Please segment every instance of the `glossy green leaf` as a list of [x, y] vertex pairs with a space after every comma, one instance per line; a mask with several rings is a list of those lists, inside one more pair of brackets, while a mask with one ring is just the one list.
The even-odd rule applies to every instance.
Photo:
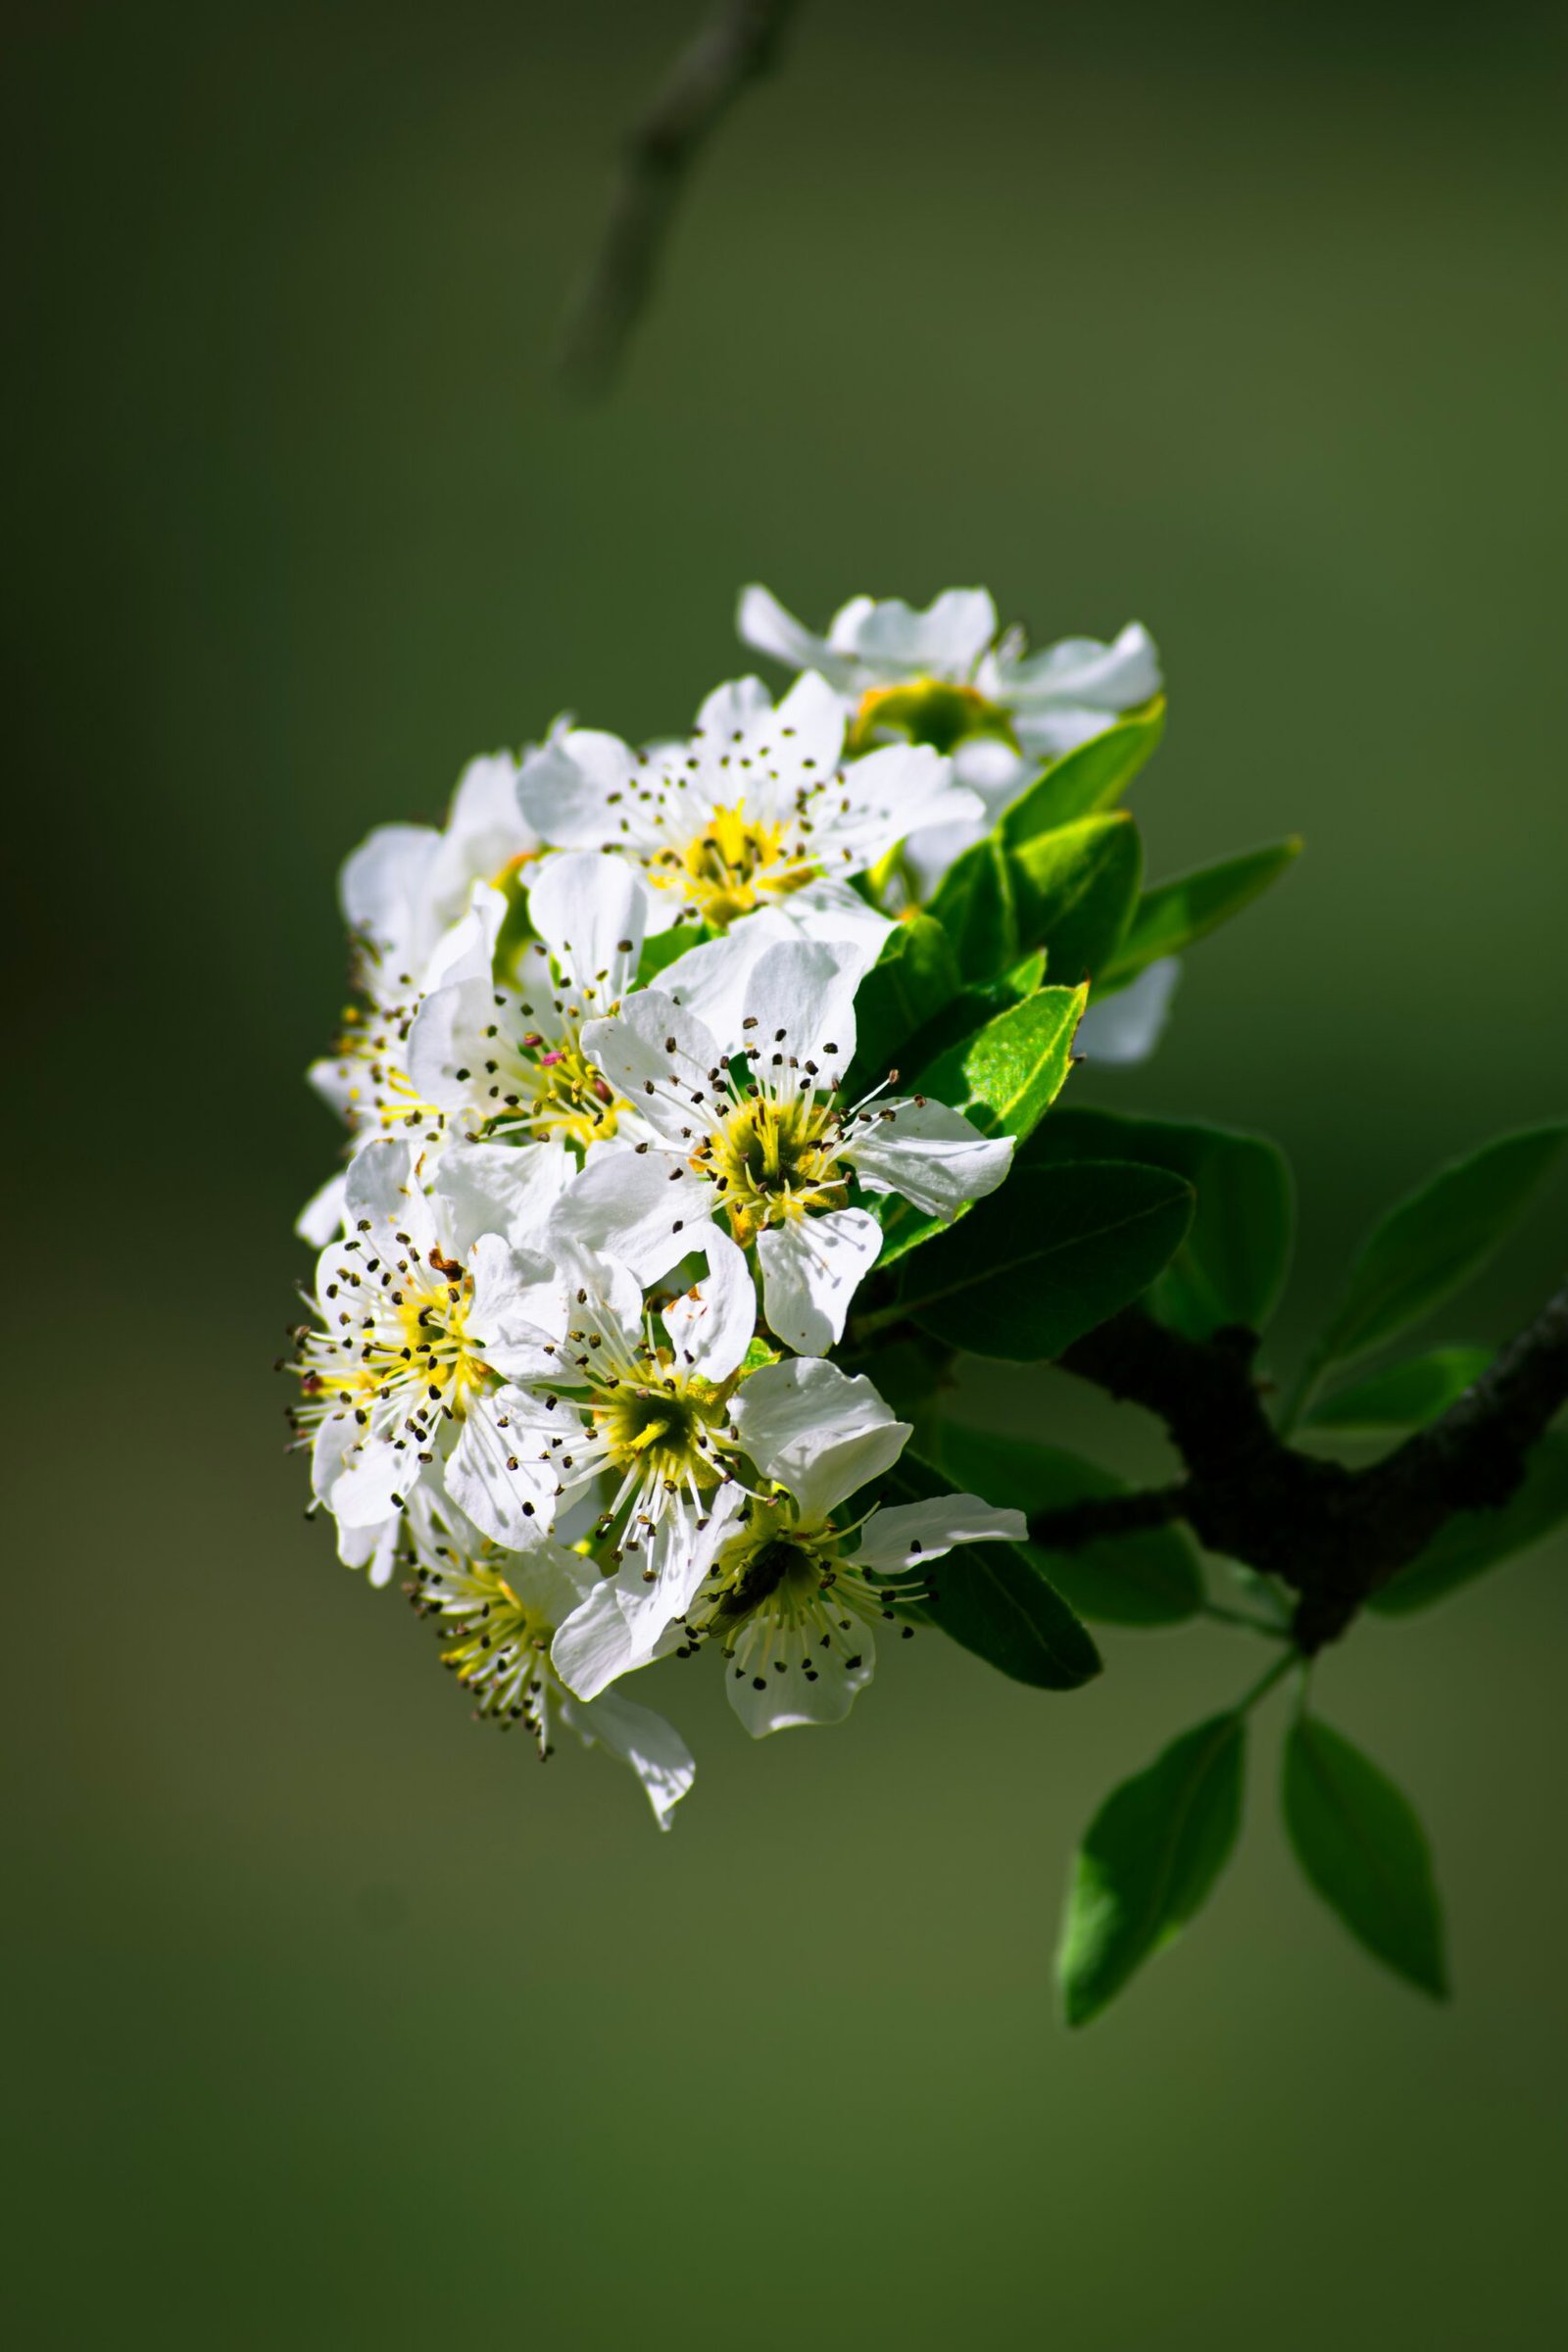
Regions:
[[1351, 1742], [1320, 1721], [1303, 1717], [1293, 1726], [1286, 1742], [1283, 1784], [1284, 1818], [1291, 1843], [1306, 1878], [1351, 1933], [1372, 1953], [1398, 1974], [1439, 1999], [1447, 1995], [1443, 1924], [1426, 1837], [1411, 1806], [1394, 1783]]
[[[1091, 1636], [1042, 1572], [1026, 1547], [1000, 1541], [958, 1546], [931, 1563], [924, 1601], [899, 1613], [934, 1627], [1013, 1679], [1041, 1689], [1075, 1690], [1102, 1670], [1102, 1660]], [[952, 1479], [908, 1452], [852, 1503], [852, 1518], [878, 1501], [890, 1507], [955, 1492]]]
[[1197, 1208], [1186, 1240], [1148, 1294], [1145, 1303], [1159, 1319], [1195, 1339], [1231, 1324], [1261, 1331], [1278, 1300], [1290, 1259], [1294, 1222], [1293, 1191], [1288, 1163], [1276, 1146], [1261, 1137], [1199, 1123], [1132, 1118], [1119, 1113], [1075, 1107], [1057, 1112], [1035, 1132], [1019, 1161], [1020, 1166], [1061, 1164], [1084, 1159], [1118, 1159], [1165, 1168], [1185, 1178], [1196, 1189]]
[[1568, 1122], [1559, 1121], [1503, 1137], [1447, 1167], [1399, 1203], [1375, 1228], [1352, 1266], [1346, 1295], [1311, 1353], [1296, 1394], [1304, 1401], [1324, 1366], [1384, 1345], [1454, 1292], [1502, 1244], [1512, 1224], [1559, 1163], [1568, 1140]]
[[[1025, 1137], [1037, 1125], [1059, 1091], [1071, 1066], [1073, 1039], [1087, 1000], [1087, 989], [1045, 989], [997, 1014], [977, 1033], [952, 1048], [918, 1075], [907, 1091], [917, 1097], [928, 1096], [961, 1109], [984, 1134]], [[886, 1269], [919, 1245], [946, 1231], [953, 1221], [931, 1216], [893, 1196], [883, 1196], [874, 1204], [887, 1234], [879, 1263]]]
[[1015, 851], [1039, 835], [1114, 805], [1158, 745], [1164, 729], [1166, 704], [1161, 696], [1052, 763], [1005, 811], [1001, 824], [1004, 846]]
[[1205, 1902], [1236, 1842], [1241, 1819], [1247, 1738], [1245, 1719], [1233, 1710], [1211, 1718], [1170, 1744], [1147, 1770], [1117, 1787], [1096, 1815], [1076, 1857], [1056, 1965], [1066, 2023], [1081, 2027], [1098, 2015], [1152, 1954], [1173, 1938]]
[[1301, 1425], [1309, 1429], [1361, 1434], [1420, 1428], [1440, 1416], [1480, 1376], [1492, 1359], [1492, 1350], [1472, 1347], [1450, 1347], [1430, 1351], [1343, 1388], [1311, 1410]]
[[1463, 1512], [1450, 1519], [1424, 1551], [1371, 1598], [1372, 1609], [1385, 1616], [1408, 1615], [1447, 1596], [1480, 1575], [1544, 1539], [1568, 1518], [1568, 1431], [1548, 1431], [1532, 1451], [1522, 1483], [1508, 1502], [1495, 1509]]
[[1052, 976], [1072, 985], [1099, 972], [1111, 961], [1137, 899], [1142, 870], [1142, 847], [1136, 825], [1125, 811], [1085, 818], [1033, 839], [1008, 859], [1016, 935], [1021, 947], [1044, 947]]
[[1040, 991], [996, 1016], [974, 1036], [943, 1055], [915, 1078], [913, 1091], [959, 1107], [985, 1134], [1024, 1137], [1034, 1129], [1059, 1092], [1070, 1067], [1073, 1039], [1087, 1002], [1087, 988], [1051, 987]]
[[[1064, 1550], [1027, 1545], [1028, 1556], [1081, 1616], [1130, 1626], [1171, 1625], [1189, 1620], [1202, 1607], [1204, 1590], [1197, 1553], [1176, 1527], [1155, 1528]], [[1030, 1440], [945, 1422], [936, 1433], [935, 1449], [939, 1464], [956, 1489], [974, 1494], [995, 1504], [1031, 1514], [1128, 1492], [1125, 1482], [1070, 1452]]]
[[927, 914], [914, 912], [900, 922], [886, 941], [878, 961], [861, 981], [856, 999], [858, 1049], [846, 1080], [846, 1098], [851, 1101], [886, 1078], [910, 1041], [957, 996], [962, 982], [956, 954], [941, 924]]
[[965, 981], [982, 982], [993, 979], [1016, 962], [1022, 948], [1036, 943], [1020, 942], [1014, 904], [1011, 863], [995, 831], [960, 855], [944, 876], [926, 910], [941, 923], [953, 947]]
[[1288, 869], [1302, 846], [1298, 837], [1294, 838], [1152, 887], [1142, 895], [1112, 960], [1101, 977], [1103, 985], [1125, 983], [1157, 957], [1179, 953], [1238, 913]]
[[1145, 1291], [1184, 1240], [1196, 1200], [1191, 1186], [1164, 1170], [1111, 1162], [1019, 1170], [966, 1217], [904, 1262], [896, 1313], [910, 1317], [953, 1347], [1016, 1362], [1049, 1359]]

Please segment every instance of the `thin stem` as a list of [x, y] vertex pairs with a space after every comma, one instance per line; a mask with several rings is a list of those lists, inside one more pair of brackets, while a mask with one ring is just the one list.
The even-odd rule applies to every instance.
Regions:
[[1285, 1676], [1302, 1662], [1293, 1647], [1272, 1665], [1236, 1705], [1235, 1713], [1248, 1714]]

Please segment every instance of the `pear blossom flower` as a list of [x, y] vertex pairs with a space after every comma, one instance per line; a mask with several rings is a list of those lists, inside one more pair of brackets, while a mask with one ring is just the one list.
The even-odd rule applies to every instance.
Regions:
[[824, 638], [804, 627], [765, 588], [754, 584], [742, 592], [736, 623], [743, 642], [800, 670], [815, 672], [835, 687], [852, 718], [850, 745], [856, 751], [899, 736], [952, 755], [959, 781], [977, 794], [985, 808], [977, 819], [915, 830], [908, 852], [911, 868], [927, 889], [956, 855], [980, 837], [1044, 760], [1059, 757], [1102, 732], [1121, 714], [1157, 695], [1162, 684], [1156, 648], [1141, 624], [1128, 624], [1111, 643], [1071, 637], [1031, 655], [1021, 629], [999, 636], [996, 605], [984, 589], [949, 589], [920, 611], [902, 601], [855, 597], [836, 613]]
[[556, 1320], [559, 1280], [548, 1258], [509, 1243], [470, 1168], [444, 1168], [431, 1196], [419, 1186], [414, 1147], [388, 1139], [366, 1146], [346, 1172], [346, 1233], [319, 1253], [314, 1303], [318, 1323], [300, 1327], [296, 1369], [302, 1387], [294, 1424], [312, 1448], [313, 1492], [339, 1522], [343, 1557], [382, 1573], [397, 1517], [420, 1485], [438, 1485], [487, 1537], [517, 1550], [537, 1542], [554, 1520], [559, 1482], [548, 1459], [522, 1442], [531, 1399], [517, 1382], [555, 1368], [547, 1326]]
[[587, 1745], [600, 1745], [638, 1774], [660, 1829], [669, 1829], [673, 1807], [693, 1785], [695, 1766], [683, 1740], [663, 1718], [613, 1689], [587, 1702], [568, 1691], [550, 1660], [555, 1629], [582, 1603], [600, 1579], [583, 1554], [548, 1538], [522, 1555], [503, 1551], [486, 1541], [451, 1504], [428, 1511], [406, 1531], [413, 1540], [405, 1556], [412, 1575], [405, 1588], [417, 1614], [432, 1624], [443, 1644], [441, 1660], [473, 1699], [475, 1717], [505, 1729], [519, 1724], [533, 1737], [542, 1760], [554, 1754], [557, 1725], [564, 1725]]
[[[753, 956], [748, 924], [726, 939], [706, 944], [665, 969], [659, 986], [630, 996], [618, 1014], [586, 1025], [582, 1047], [618, 1094], [636, 1102], [665, 1151], [701, 1181], [699, 1214], [726, 1220], [736, 1243], [757, 1249], [766, 1321], [778, 1339], [799, 1352], [822, 1353], [840, 1339], [854, 1292], [876, 1260], [883, 1231], [871, 1212], [850, 1200], [852, 1180], [864, 1192], [900, 1195], [925, 1213], [948, 1218], [1003, 1182], [1014, 1149], [1012, 1138], [986, 1138], [962, 1113], [934, 1100], [875, 1096], [849, 1107], [839, 1102], [840, 1082], [856, 1052], [855, 992], [865, 966], [860, 953], [842, 945], [779, 939]], [[600, 1229], [605, 1248], [625, 1248], [612, 1219]], [[608, 1200], [616, 1177], [608, 1171], [600, 1189]]]
[[[516, 980], [496, 979], [488, 953], [466, 956], [422, 998], [409, 1029], [406, 1063], [413, 1092], [469, 1143], [504, 1137], [581, 1151], [616, 1135], [618, 1117], [629, 1109], [583, 1055], [579, 1035], [584, 1021], [615, 1011], [633, 984], [649, 919], [649, 893], [643, 877], [619, 857], [576, 853], [547, 857], [537, 867], [527, 895], [528, 919], [536, 935], [519, 951]], [[504, 906], [497, 893], [474, 893], [488, 903], [468, 919], [488, 925], [491, 948]]]
[[518, 764], [510, 753], [499, 753], [470, 760], [457, 783], [446, 827], [395, 824], [376, 827], [345, 862], [340, 879], [341, 908], [359, 950], [361, 983], [376, 1003], [400, 1003], [416, 990], [445, 933], [467, 912], [472, 883], [482, 881], [503, 892], [543, 847], [543, 838], [524, 817], [517, 792]]
[[[446, 1125], [440, 1106], [421, 1098], [407, 1069], [407, 1048], [417, 1008], [425, 992], [488, 967], [497, 933], [522, 873], [540, 851], [540, 839], [523, 817], [517, 794], [517, 762], [502, 752], [470, 760], [457, 784], [446, 828], [401, 824], [376, 827], [344, 863], [339, 882], [340, 904], [355, 946], [355, 979], [364, 1001], [345, 1007], [335, 1051], [311, 1064], [308, 1082], [348, 1126], [356, 1147], [377, 1135], [418, 1130], [438, 1146]], [[340, 1169], [307, 1204], [295, 1226], [302, 1238], [320, 1248], [342, 1225], [345, 1178]], [[478, 922], [469, 919], [481, 896], [486, 907]]]
[[[662, 1645], [684, 1655], [711, 1641], [725, 1656], [730, 1702], [754, 1738], [795, 1725], [841, 1721], [875, 1669], [875, 1625], [896, 1616], [893, 1603], [921, 1597], [923, 1570], [958, 1543], [1025, 1537], [1024, 1516], [961, 1494], [873, 1511], [857, 1526], [845, 1521], [846, 1500], [894, 1464], [910, 1435], [864, 1376], [851, 1377], [821, 1358], [798, 1358], [762, 1367], [744, 1380], [730, 1411], [735, 1440], [757, 1479], [728, 1516], [709, 1573], [687, 1602], [680, 1625], [662, 1628]], [[636, 1597], [623, 1579], [598, 1586], [558, 1633], [553, 1655], [569, 1689], [596, 1692], [660, 1647], [635, 1621]]]
[[722, 930], [761, 907], [780, 909], [805, 936], [880, 944], [888, 923], [848, 886], [912, 829], [978, 816], [979, 802], [954, 781], [949, 763], [924, 745], [895, 744], [844, 767], [845, 713], [841, 698], [823, 679], [807, 674], [776, 708], [757, 678], [721, 685], [703, 704], [691, 739], [634, 751], [613, 735], [583, 729], [564, 730], [523, 762], [518, 787], [526, 817], [561, 847], [612, 848], [641, 865], [652, 887], [655, 932], [683, 920]]

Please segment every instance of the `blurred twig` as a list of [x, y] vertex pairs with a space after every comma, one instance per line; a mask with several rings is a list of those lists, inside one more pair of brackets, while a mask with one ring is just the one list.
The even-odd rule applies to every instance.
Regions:
[[682, 180], [710, 134], [744, 89], [769, 70], [796, 0], [722, 0], [628, 134], [599, 255], [569, 314], [559, 356], [562, 372], [578, 391], [589, 394], [603, 390], [612, 376], [651, 291]]

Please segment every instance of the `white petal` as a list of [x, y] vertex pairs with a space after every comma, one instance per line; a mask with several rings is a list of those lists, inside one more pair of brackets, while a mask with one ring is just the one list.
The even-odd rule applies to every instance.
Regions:
[[861, 1532], [855, 1562], [856, 1567], [891, 1573], [942, 1555], [956, 1544], [1000, 1539], [1019, 1544], [1027, 1539], [1027, 1520], [1020, 1511], [996, 1507], [970, 1494], [960, 1493], [872, 1511]]
[[613, 1691], [607, 1691], [593, 1702], [567, 1697], [562, 1706], [563, 1717], [589, 1745], [598, 1744], [635, 1770], [649, 1798], [659, 1828], [668, 1830], [673, 1807], [694, 1784], [695, 1764], [686, 1743], [664, 1718]]
[[1152, 699], [1160, 690], [1161, 674], [1157, 651], [1145, 628], [1135, 622], [1124, 628], [1110, 645], [1089, 638], [1065, 639], [1031, 656], [1021, 655], [1010, 645], [1000, 649], [997, 664], [997, 696], [1018, 710], [1020, 715], [1054, 703], [1114, 714]]
[[[728, 1539], [744, 1498], [731, 1487], [719, 1487], [704, 1513], [705, 1526], [686, 1508], [671, 1510], [612, 1579], [601, 1581], [576, 1612], [556, 1632], [551, 1660], [570, 1690], [583, 1699], [596, 1698], [613, 1680], [650, 1662], [665, 1631], [685, 1615], [723, 1543]], [[644, 1581], [643, 1569], [653, 1570], [652, 1581]]]
[[809, 883], [788, 897], [780, 910], [798, 936], [850, 946], [862, 956], [867, 969], [874, 963], [895, 925], [890, 918], [866, 903], [848, 884], [829, 876]]
[[855, 1292], [876, 1260], [884, 1235], [877, 1220], [863, 1209], [849, 1208], [794, 1218], [781, 1227], [765, 1229], [757, 1241], [762, 1270], [764, 1310], [768, 1325], [779, 1340], [801, 1354], [822, 1355], [840, 1340]]
[[842, 699], [825, 677], [808, 668], [799, 677], [773, 712], [765, 728], [753, 728], [754, 737], [766, 736], [758, 746], [785, 756], [791, 768], [803, 768], [807, 777], [825, 776], [837, 765], [842, 750], [846, 719]]
[[802, 1526], [819, 1525], [843, 1499], [895, 1462], [911, 1433], [910, 1425], [897, 1420], [866, 1377], [847, 1377], [835, 1364], [804, 1356], [761, 1368], [742, 1382], [731, 1416], [741, 1441], [761, 1475], [785, 1487], [796, 1497]]
[[389, 1439], [366, 1435], [364, 1442], [345, 1452], [344, 1467], [333, 1483], [327, 1504], [342, 1527], [366, 1530], [381, 1529], [420, 1478], [421, 1468], [412, 1448], [397, 1449]]
[[729, 1378], [742, 1363], [756, 1328], [756, 1294], [746, 1255], [728, 1236], [711, 1224], [689, 1239], [708, 1255], [709, 1274], [664, 1309], [663, 1321], [678, 1359], [684, 1368], [717, 1385]]
[[710, 1187], [688, 1170], [684, 1160], [662, 1149], [641, 1152], [611, 1143], [595, 1154], [564, 1190], [551, 1224], [552, 1235], [564, 1235], [589, 1254], [618, 1258], [646, 1285], [656, 1282], [693, 1249], [695, 1230], [706, 1223], [711, 1203]]
[[539, 847], [537, 834], [523, 816], [517, 789], [517, 763], [510, 752], [478, 757], [467, 763], [455, 790], [448, 820], [430, 877], [432, 902], [438, 913], [450, 917], [462, 907], [472, 880], [496, 881], [514, 859]]
[[296, 1220], [294, 1231], [299, 1237], [318, 1249], [324, 1248], [341, 1232], [346, 1205], [346, 1171], [339, 1171], [324, 1184], [304, 1207]]
[[941, 1102], [901, 1100], [872, 1110], [857, 1128], [840, 1155], [857, 1169], [862, 1183], [872, 1191], [897, 1193], [927, 1214], [951, 1218], [959, 1207], [994, 1191], [1006, 1176], [1015, 1145], [1012, 1137], [985, 1138], [964, 1115]]
[[438, 932], [419, 971], [420, 992], [457, 985], [462, 980], [476, 980], [488, 987], [497, 935], [507, 918], [507, 903], [498, 890], [492, 890], [488, 882], [474, 882], [469, 888], [466, 905], [461, 907], [455, 919]]
[[826, 640], [806, 629], [763, 586], [753, 584], [742, 590], [737, 612], [737, 631], [744, 643], [797, 669], [815, 669], [837, 686], [847, 688], [853, 675], [853, 665], [836, 659]]
[[835, 786], [812, 807], [813, 846], [828, 874], [847, 873], [868, 866], [903, 838], [926, 826], [972, 818], [984, 812], [979, 797], [955, 782], [952, 761], [927, 746], [893, 744], [852, 763]]
[[855, 1056], [856, 1035], [855, 995], [868, 963], [862, 954], [848, 946], [799, 940], [768, 947], [756, 962], [746, 992], [747, 1015], [755, 1025], [746, 1036], [761, 1052], [757, 1073], [766, 1082], [775, 1063], [783, 1067], [792, 1056], [803, 1064], [808, 1057], [824, 1065], [830, 1076], [840, 1076]]
[[709, 1029], [657, 989], [634, 992], [618, 1015], [584, 1025], [582, 1049], [611, 1081], [660, 1132], [677, 1142], [692, 1125], [691, 1093], [712, 1094], [711, 1072], [721, 1061], [720, 1046]]
[[542, 839], [565, 848], [593, 848], [618, 838], [624, 799], [638, 771], [635, 755], [617, 738], [600, 731], [573, 729], [556, 737], [523, 760], [518, 778], [518, 797], [526, 819]]
[[773, 718], [773, 701], [761, 681], [751, 675], [720, 684], [706, 697], [697, 715], [697, 731], [710, 740], [710, 745], [728, 745], [737, 738], [746, 738], [759, 723]]
[[556, 1346], [568, 1321], [564, 1290], [558, 1267], [539, 1252], [515, 1250], [497, 1233], [481, 1235], [469, 1254], [474, 1286], [468, 1327], [484, 1362], [510, 1380], [536, 1380], [549, 1378], [558, 1368]]
[[1075, 1036], [1075, 1050], [1089, 1061], [1107, 1066], [1126, 1066], [1146, 1060], [1153, 1052], [1166, 1026], [1173, 995], [1182, 972], [1179, 958], [1163, 957], [1153, 960], [1125, 990], [1092, 1001]]
[[726, 1663], [725, 1682], [732, 1708], [755, 1739], [783, 1729], [843, 1721], [860, 1690], [871, 1680], [875, 1665], [875, 1641], [870, 1627], [857, 1621], [848, 1647], [808, 1645], [798, 1638], [783, 1649], [776, 1630], [761, 1616], [750, 1621], [736, 1641], [733, 1657]]
[[[703, 1023], [728, 1053], [744, 1042], [741, 1023], [746, 1011], [746, 991], [758, 960], [769, 947], [801, 938], [798, 927], [783, 909], [766, 906], [737, 920], [722, 937], [697, 945], [660, 972], [657, 990]], [[868, 952], [871, 961], [880, 951], [880, 945]], [[856, 893], [856, 906], [865, 908]]]
[[464, 1258], [480, 1234], [501, 1234], [515, 1247], [538, 1247], [551, 1212], [575, 1173], [575, 1163], [563, 1139], [514, 1147], [505, 1144], [452, 1145], [447, 1149], [433, 1186], [434, 1196], [445, 1202], [454, 1254]]
[[631, 986], [642, 949], [647, 920], [648, 892], [642, 879], [622, 858], [589, 852], [572, 852], [550, 857], [540, 864], [529, 888], [528, 906], [533, 923], [563, 968], [571, 975], [583, 1016], [607, 1012]]
[[415, 1174], [416, 1151], [409, 1145], [389, 1138], [368, 1144], [351, 1161], [345, 1182], [346, 1224], [354, 1234], [365, 1220], [371, 1230], [365, 1236], [371, 1255], [400, 1232], [406, 1232], [422, 1256], [437, 1240], [435, 1217]]
[[372, 941], [386, 962], [412, 973], [428, 949], [428, 881], [441, 841], [438, 832], [427, 826], [389, 825], [376, 828], [348, 858], [340, 874], [339, 893], [343, 914], [351, 930]]
[[539, 1459], [541, 1412], [524, 1390], [505, 1387], [470, 1406], [456, 1446], [444, 1468], [447, 1492], [482, 1533], [509, 1549], [521, 1550], [550, 1532], [559, 1485], [551, 1463]]
[[[941, 594], [922, 612], [898, 599], [876, 603], [858, 612], [853, 630], [853, 645], [866, 665], [895, 677], [916, 674], [959, 681], [967, 680], [998, 628], [994, 602], [984, 589], [953, 589]], [[840, 646], [844, 613], [834, 627], [833, 644]]]
[[338, 1523], [338, 1557], [348, 1567], [365, 1570], [371, 1588], [382, 1589], [390, 1582], [397, 1561], [400, 1527], [399, 1516], [395, 1513], [377, 1528], [357, 1528]]

